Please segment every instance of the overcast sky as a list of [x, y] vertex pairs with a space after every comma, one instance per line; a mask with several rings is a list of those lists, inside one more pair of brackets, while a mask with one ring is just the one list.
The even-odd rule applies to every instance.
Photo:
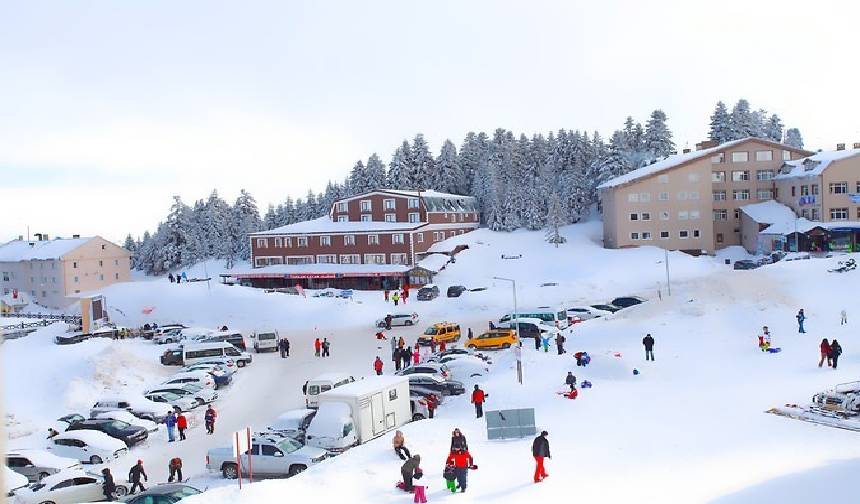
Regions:
[[243, 187], [256, 197], [261, 207], [323, 188], [328, 180], [341, 180], [356, 161], [377, 151], [386, 163], [401, 140], [423, 131], [436, 154], [445, 137], [459, 145], [465, 132], [503, 128], [529, 133], [561, 129], [597, 130], [606, 137], [629, 115], [643, 122], [655, 107], [665, 110], [679, 150], [704, 138], [713, 104], [721, 99], [730, 106], [742, 96], [760, 108], [779, 113], [786, 125], [800, 127], [808, 148], [833, 149], [836, 142], [860, 142], [858, 61], [860, 2], [722, 1], [448, 1], [334, 2], [242, 1], [21, 1], [4, 3], [0, 22], [0, 241], [30, 233], [101, 235], [114, 240], [155, 228], [177, 193], [189, 204], [215, 188], [231, 201]]

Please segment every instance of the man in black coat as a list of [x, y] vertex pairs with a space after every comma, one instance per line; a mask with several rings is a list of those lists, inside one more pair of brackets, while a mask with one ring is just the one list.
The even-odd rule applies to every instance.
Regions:
[[102, 469], [103, 481], [102, 486], [103, 490], [103, 494], [107, 501], [111, 502], [115, 501], [114, 494], [116, 490], [116, 486], [112, 474], [108, 468]]
[[137, 487], [139, 487], [141, 492], [146, 490], [141, 481], [141, 477], [143, 477], [144, 481], [148, 481], [148, 477], [145, 472], [142, 462], [142, 460], [138, 460], [136, 464], [130, 469], [128, 479], [132, 484], [129, 494], [134, 494]]
[[404, 490], [407, 492], [411, 492], [414, 490], [413, 479], [422, 472], [419, 466], [421, 458], [416, 454], [409, 458], [401, 467], [401, 474], [404, 484]]
[[564, 344], [566, 340], [566, 338], [559, 332], [556, 337], [556, 343], [557, 347], [558, 355], [563, 355], [565, 352], [564, 348]]
[[569, 371], [565, 380], [565, 383], [569, 386], [571, 391], [575, 389], [577, 380], [575, 376]]
[[548, 433], [547, 431], [542, 431], [540, 435], [534, 439], [532, 448], [533, 456], [536, 462], [536, 467], [534, 475], [534, 483], [542, 482], [541, 481], [548, 476], [544, 468], [544, 458], [551, 458], [549, 444], [547, 439]]
[[654, 361], [653, 348], [655, 342], [653, 337], [648, 333], [645, 338], [643, 338], [642, 342], [645, 348], [646, 360]]

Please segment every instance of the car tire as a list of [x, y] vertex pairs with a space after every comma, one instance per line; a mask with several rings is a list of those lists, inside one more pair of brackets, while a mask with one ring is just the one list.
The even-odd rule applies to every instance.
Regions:
[[425, 418], [423, 414], [419, 413], [414, 413], [412, 419], [414, 421], [419, 421], [424, 419]]
[[42, 501], [44, 502], [40, 502], [40, 504], [55, 504], [54, 501]]
[[222, 476], [226, 479], [238, 479], [238, 466], [235, 464], [225, 464], [222, 468]]
[[128, 491], [128, 490], [125, 486], [121, 485], [116, 485], [116, 489], [114, 493], [117, 497], [123, 497], [127, 495]]
[[39, 482], [43, 479], [49, 476], [50, 476], [50, 474], [46, 472], [42, 472], [38, 474], [37, 479], [36, 481]]
[[510, 348], [511, 345], [508, 343], [504, 343], [502, 346], [503, 349], [507, 349]]
[[288, 471], [288, 477], [291, 477], [296, 475], [306, 470], [308, 468], [304, 465], [298, 464], [294, 465], [291, 465]]
[[413, 325], [413, 321], [411, 320], [406, 320], [404, 324], [404, 325], [408, 326], [412, 326]]
[[236, 362], [236, 366], [240, 368], [245, 367], [245, 361], [239, 360], [237, 361]]
[[103, 463], [103, 459], [96, 455], [92, 455], [89, 460], [91, 465], [97, 465]]

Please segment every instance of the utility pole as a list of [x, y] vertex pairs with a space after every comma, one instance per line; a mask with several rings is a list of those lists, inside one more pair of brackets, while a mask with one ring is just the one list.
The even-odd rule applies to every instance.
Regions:
[[664, 249], [665, 255], [665, 269], [666, 273], [667, 291], [668, 295], [671, 296], [670, 272], [669, 266], [669, 262], [668, 249]]
[[513, 297], [513, 305], [514, 309], [513, 314], [515, 318], [515, 330], [517, 335], [518, 347], [514, 349], [517, 361], [517, 375], [518, 381], [521, 385], [523, 382], [523, 369], [521, 355], [521, 346], [519, 326], [519, 318], [517, 308], [516, 283], [514, 279], [498, 277], [492, 277], [497, 280], [508, 281], [512, 283]]

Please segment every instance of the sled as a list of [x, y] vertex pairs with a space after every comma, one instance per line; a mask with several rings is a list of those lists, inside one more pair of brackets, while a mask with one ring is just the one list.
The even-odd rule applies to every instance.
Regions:
[[766, 350], [766, 352], [771, 353], [777, 353], [781, 352], [781, 347], [771, 347]]
[[765, 412], [784, 417], [835, 428], [860, 432], [860, 420], [856, 415], [852, 415], [842, 412], [832, 411], [816, 407], [799, 407], [796, 405], [786, 405], [783, 407], [774, 407]]

